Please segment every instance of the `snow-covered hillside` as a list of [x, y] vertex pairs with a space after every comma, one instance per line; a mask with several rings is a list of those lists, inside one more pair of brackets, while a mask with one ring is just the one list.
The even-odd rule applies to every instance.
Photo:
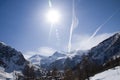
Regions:
[[0, 67], [0, 80], [7, 80], [5, 79], [13, 80], [13, 73], [8, 73], [4, 71], [4, 68]]
[[90, 80], [120, 80], [120, 66], [117, 66], [117, 67], [107, 70], [103, 72], [99, 73], [92, 77], [91, 78]]

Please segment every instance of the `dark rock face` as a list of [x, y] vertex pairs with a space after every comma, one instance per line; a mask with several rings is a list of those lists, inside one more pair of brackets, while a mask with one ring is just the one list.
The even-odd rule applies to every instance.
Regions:
[[120, 33], [116, 33], [116, 34], [109, 38], [105, 40], [95, 47], [90, 50], [89, 54], [92, 59], [98, 63], [102, 64], [106, 62], [106, 61], [110, 59], [114, 56], [120, 55]]
[[27, 62], [23, 56], [21, 52], [18, 51], [13, 48], [12, 48], [9, 46], [8, 46], [1, 42], [0, 45], [0, 66], [4, 67], [5, 69], [5, 71], [10, 72], [14, 71], [15, 70], [21, 70], [25, 67], [24, 66]]

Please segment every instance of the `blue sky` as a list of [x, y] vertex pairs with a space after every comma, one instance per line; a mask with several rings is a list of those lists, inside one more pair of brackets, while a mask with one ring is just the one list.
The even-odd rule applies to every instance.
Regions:
[[[41, 54], [48, 50], [48, 52], [46, 52], [46, 55], [49, 55], [50, 50], [51, 52], [57, 50], [66, 51], [68, 43], [70, 26], [71, 26], [72, 12], [72, 0], [51, 0], [52, 2], [53, 8], [54, 8], [58, 9], [61, 14], [61, 21], [53, 27], [52, 32], [52, 33], [49, 40], [48, 39], [49, 37], [50, 25], [51, 24], [46, 21], [45, 16], [46, 13], [49, 9], [48, 0], [0, 0], [0, 40], [22, 52], [28, 54], [30, 53], [32, 55], [40, 53]], [[79, 21], [78, 27], [74, 29], [72, 41], [73, 49], [81, 49], [85, 47], [86, 49], [86, 46], [80, 46], [85, 44], [84, 40], [85, 41], [95, 32], [97, 28], [107, 20], [111, 15], [115, 14], [107, 23], [103, 25], [96, 35], [89, 43], [90, 47], [97, 44], [98, 43], [104, 39], [105, 39], [111, 35], [115, 32], [120, 31], [120, 10], [119, 12], [120, 6], [120, 0], [75, 0], [75, 12], [77, 17]], [[59, 41], [56, 37], [57, 34], [59, 37]]]

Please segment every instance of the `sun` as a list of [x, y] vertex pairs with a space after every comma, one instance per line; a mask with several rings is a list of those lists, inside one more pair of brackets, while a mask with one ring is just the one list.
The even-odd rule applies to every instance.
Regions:
[[54, 9], [50, 9], [47, 13], [46, 15], [47, 21], [51, 23], [51, 24], [55, 24], [59, 22], [60, 20], [60, 15], [59, 11]]

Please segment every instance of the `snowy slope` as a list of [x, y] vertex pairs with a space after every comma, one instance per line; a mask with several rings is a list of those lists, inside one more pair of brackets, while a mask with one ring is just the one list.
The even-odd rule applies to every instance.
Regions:
[[0, 80], [4, 80], [8, 79], [13, 80], [13, 74], [11, 73], [4, 72], [0, 72]]
[[96, 76], [91, 77], [91, 79], [89, 80], [120, 80], [120, 66], [117, 66], [117, 67], [110, 69], [95, 75]]
[[12, 73], [8, 73], [4, 71], [4, 68], [0, 67], [0, 80], [4, 80], [8, 79], [13, 80], [13, 74]]

